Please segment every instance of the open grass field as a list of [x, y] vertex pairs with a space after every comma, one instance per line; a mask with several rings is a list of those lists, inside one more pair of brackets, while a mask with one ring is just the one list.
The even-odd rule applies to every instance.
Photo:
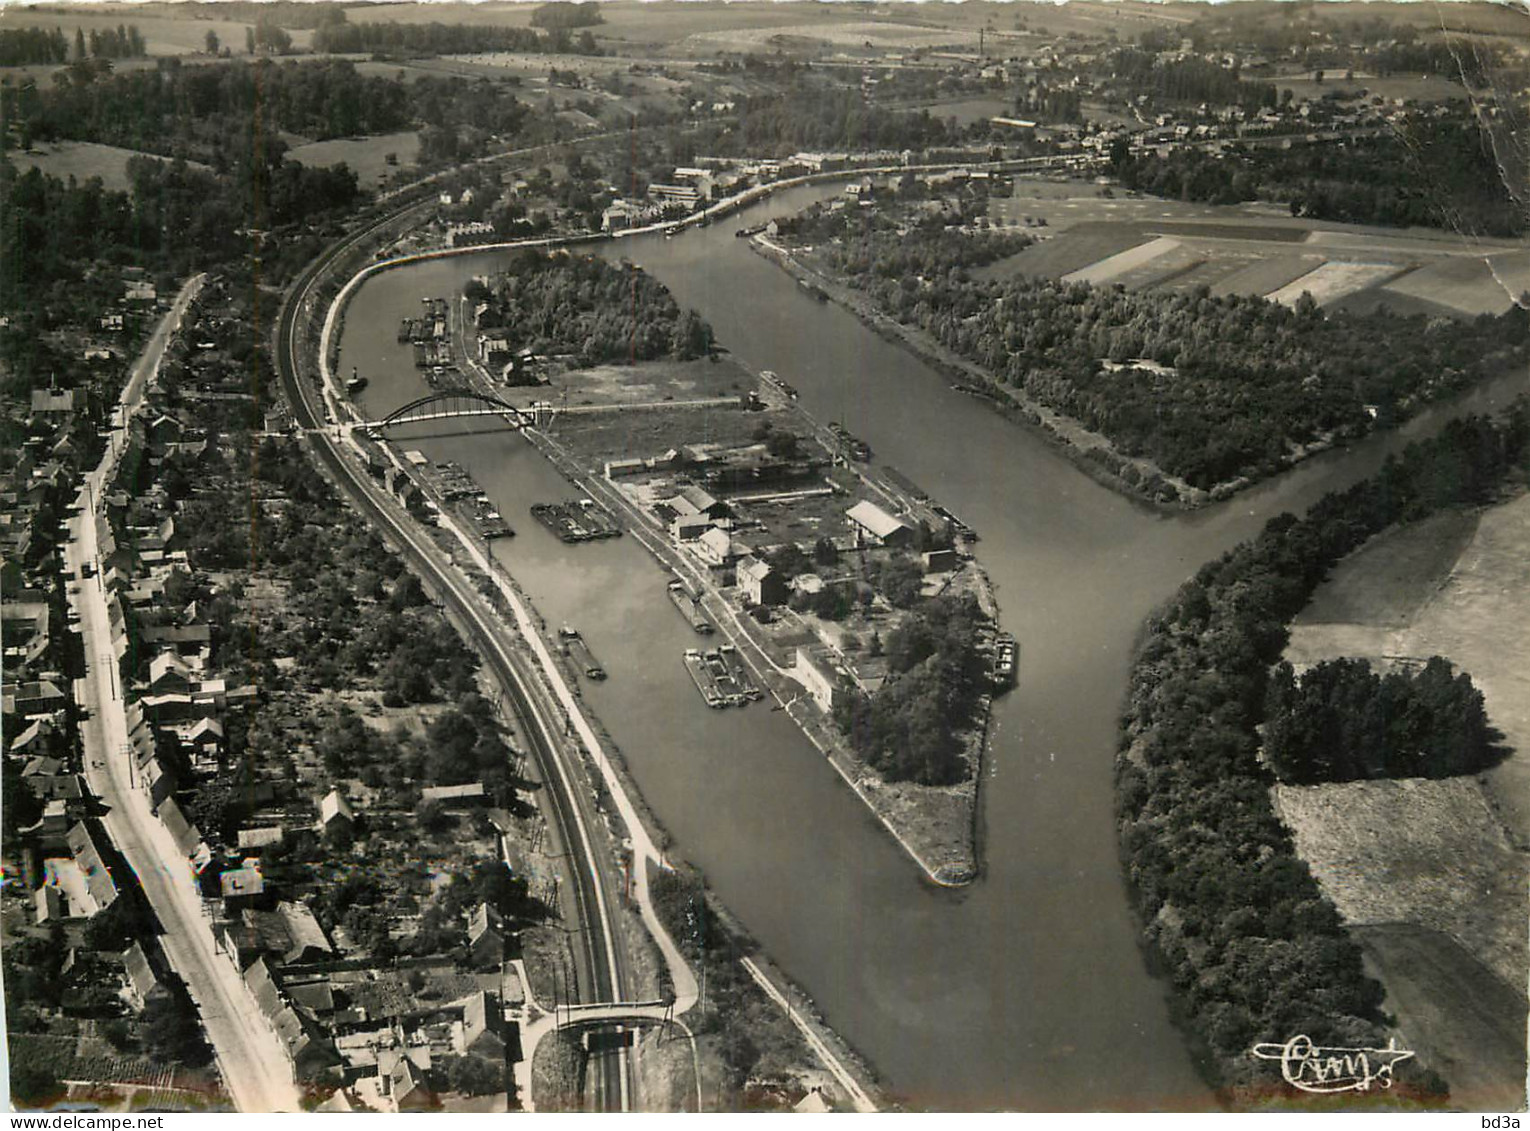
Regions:
[[[344, 163], [357, 173], [359, 185], [369, 189], [396, 170], [414, 164], [419, 153], [419, 137], [416, 131], [403, 132], [362, 138], [343, 138], [305, 144], [289, 150], [288, 157], [309, 166], [326, 166]], [[397, 164], [390, 167], [386, 160], [389, 153], [395, 156]]]
[[1437, 593], [1478, 530], [1479, 516], [1476, 511], [1458, 510], [1439, 513], [1421, 521], [1385, 531], [1339, 563], [1296, 619], [1296, 626], [1324, 624], [1362, 623], [1379, 627], [1401, 627], [1408, 624], [1425, 603]]
[[724, 355], [716, 361], [709, 360], [644, 362], [633, 365], [606, 365], [568, 371], [553, 378], [550, 386], [506, 388], [499, 393], [508, 401], [523, 406], [535, 401], [549, 400], [560, 405], [565, 401], [569, 407], [651, 403], [737, 396], [758, 386], [758, 380], [734, 360]]
[[1526, 924], [1530, 911], [1525, 888], [1530, 876], [1530, 858], [1512, 848], [1476, 779], [1457, 778], [1437, 781], [1410, 779], [1276, 787], [1277, 809], [1295, 837], [1297, 849], [1348, 922], [1359, 924], [1409, 922], [1453, 935], [1477, 958], [1507, 984], [1524, 988], [1527, 974]]
[[[45, 173], [66, 180], [71, 175], [81, 182], [98, 176], [107, 190], [126, 191], [128, 187], [127, 163], [133, 156], [151, 156], [133, 150], [86, 142], [60, 141], [37, 145], [29, 151], [8, 150], [7, 157], [20, 168], [37, 167]], [[206, 168], [196, 162], [187, 162], [192, 166]]]
[[[1449, 1081], [1453, 1106], [1472, 1111], [1521, 1111], [1525, 1105], [1526, 1010], [1523, 996], [1476, 960], [1446, 933], [1408, 924], [1379, 924], [1356, 927], [1353, 932], [1373, 972], [1389, 989], [1384, 1009], [1395, 1015], [1399, 1046], [1414, 1050]], [[1399, 1078], [1407, 1076], [1405, 1064]]]

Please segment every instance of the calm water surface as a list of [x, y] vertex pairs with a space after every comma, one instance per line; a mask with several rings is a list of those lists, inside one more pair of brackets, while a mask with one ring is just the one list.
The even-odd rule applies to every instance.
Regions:
[[[1528, 383], [1519, 375], [1397, 432], [1318, 459], [1225, 505], [1189, 516], [1160, 517], [1095, 484], [1040, 440], [949, 388], [941, 376], [834, 306], [819, 303], [733, 236], [733, 228], [802, 206], [820, 190], [790, 192], [740, 218], [668, 240], [645, 237], [601, 249], [639, 262], [712, 323], [719, 340], [752, 367], [774, 369], [801, 391], [802, 404], [821, 419], [837, 419], [980, 532], [979, 556], [996, 584], [1004, 624], [1022, 642], [1020, 688], [998, 703], [982, 801], [986, 870], [977, 884], [955, 894], [930, 887], [784, 715], [758, 703], [742, 711], [707, 711], [680, 663], [695, 637], [662, 594], [666, 575], [632, 539], [566, 547], [528, 516], [531, 503], [569, 497], [571, 488], [522, 438], [502, 432], [417, 434], [399, 443], [468, 466], [518, 532], [495, 550], [549, 622], [577, 624], [612, 677], [583, 692], [622, 750], [647, 800], [687, 857], [838, 1030], [912, 1106], [945, 1109], [1202, 1109], [1211, 1101], [1168, 1017], [1163, 985], [1148, 974], [1139, 951], [1117, 860], [1110, 769], [1133, 640], [1146, 615], [1204, 562], [1257, 531], [1267, 519], [1371, 473], [1387, 454], [1457, 412], [1501, 404]], [[370, 376], [363, 404], [374, 418], [420, 394], [424, 386], [394, 334], [399, 319], [504, 260], [488, 254], [387, 272], [361, 287], [348, 313], [340, 363]]]

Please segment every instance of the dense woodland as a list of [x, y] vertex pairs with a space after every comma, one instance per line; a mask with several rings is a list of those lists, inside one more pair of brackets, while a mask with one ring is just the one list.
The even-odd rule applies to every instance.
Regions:
[[[1362, 971], [1360, 955], [1272, 809], [1270, 774], [1258, 757], [1271, 673], [1286, 644], [1289, 624], [1336, 561], [1393, 523], [1419, 519], [1444, 507], [1481, 505], [1497, 497], [1506, 481], [1523, 482], [1530, 465], [1530, 406], [1521, 400], [1502, 424], [1475, 417], [1451, 423], [1433, 440], [1413, 445], [1370, 480], [1319, 501], [1304, 520], [1282, 514], [1257, 537], [1203, 567], [1150, 621], [1132, 672], [1116, 771], [1120, 848], [1145, 938], [1171, 978], [1189, 1026], [1214, 1057], [1219, 1083], [1234, 1089], [1260, 1080], [1246, 1054], [1252, 1043], [1306, 1033], [1317, 1045], [1382, 1045], [1381, 988]], [[1442, 1087], [1433, 1074], [1411, 1075], [1398, 1082], [1426, 1093]]]
[[965, 270], [992, 254], [994, 236], [921, 237], [894, 224], [841, 213], [824, 215], [804, 230], [828, 265], [900, 322], [923, 330], [994, 377], [1105, 435], [1126, 455], [1145, 457], [1198, 488], [1273, 473], [1288, 463], [1294, 445], [1363, 434], [1375, 420], [1386, 424], [1406, 417], [1431, 398], [1465, 388], [1530, 356], [1530, 324], [1523, 309], [1466, 322], [1320, 311], [1306, 298], [1290, 308], [1255, 297], [1126, 290], [1019, 275], [992, 281], [975, 280]]
[[1155, 103], [1183, 103], [1239, 106], [1251, 113], [1278, 104], [1275, 85], [1265, 82], [1245, 81], [1237, 70], [1197, 57], [1160, 61], [1152, 53], [1124, 47], [1108, 57], [1108, 68], [1115, 83], [1124, 88], [1124, 93], [1133, 100], [1139, 95], [1147, 95]]
[[835, 707], [835, 722], [849, 738], [856, 755], [892, 781], [911, 781], [925, 785], [948, 785], [964, 779], [971, 771], [963, 755], [965, 744], [963, 733], [970, 726], [987, 681], [987, 664], [977, 645], [985, 619], [974, 598], [937, 597], [916, 606], [887, 636], [883, 646], [890, 676], [871, 697], [858, 692], [842, 699]]
[[99, 77], [93, 69], [66, 83], [44, 87], [32, 82], [0, 87], [0, 138], [24, 148], [32, 141], [74, 140], [95, 142], [205, 162], [221, 173], [249, 159], [250, 150], [281, 145], [273, 135], [280, 131], [317, 139], [389, 132], [418, 127], [512, 135], [525, 123], [528, 110], [505, 84], [457, 77], [423, 76], [406, 83], [390, 77], [361, 75], [349, 60], [287, 62], [235, 60], [216, 65], [184, 66], [172, 58], [151, 69]]
[[780, 92], [752, 96], [738, 105], [739, 127], [731, 136], [735, 148], [728, 152], [786, 155], [799, 150], [908, 149], [918, 150], [958, 142], [961, 133], [949, 122], [924, 110], [913, 112], [888, 110], [869, 103], [858, 89], [801, 79]]
[[1395, 226], [1426, 226], [1486, 236], [1517, 236], [1526, 232], [1527, 218], [1523, 204], [1513, 198], [1488, 135], [1472, 121], [1411, 116], [1386, 135], [1321, 145], [1234, 147], [1225, 155], [1179, 147], [1166, 156], [1115, 154], [1114, 171], [1124, 185], [1167, 198], [1226, 204], [1258, 199], [1288, 204], [1292, 214], [1326, 220]]
[[1266, 689], [1264, 754], [1280, 780], [1298, 784], [1402, 777], [1438, 778], [1480, 771], [1494, 763], [1503, 752], [1493, 743], [1496, 733], [1489, 725], [1482, 695], [1466, 673], [1456, 673], [1447, 661], [1435, 655], [1415, 672], [1394, 671], [1380, 676], [1365, 659], [1343, 659], [1321, 662], [1297, 677], [1289, 663], [1277, 665]]
[[[128, 161], [129, 192], [104, 189], [99, 179], [62, 181], [33, 168], [21, 173], [7, 160], [0, 158], [0, 307], [10, 312], [32, 311], [47, 319], [56, 286], [78, 283], [98, 263], [139, 266], [179, 276], [201, 267], [247, 259], [256, 244], [252, 233], [348, 209], [358, 198], [356, 175], [344, 166], [312, 169], [284, 159], [273, 164], [242, 167], [236, 175], [221, 176], [183, 162], [136, 156]], [[283, 259], [279, 250], [272, 258], [272, 268]]]
[[574, 356], [581, 365], [639, 362], [668, 358], [690, 360], [709, 354], [713, 347], [712, 329], [692, 310], [682, 311], [666, 287], [630, 263], [612, 264], [601, 258], [524, 249], [515, 253], [507, 271], [494, 277], [489, 286], [471, 282], [466, 289], [469, 299], [490, 303], [479, 323], [484, 332], [504, 334], [513, 349], [529, 348], [536, 354]]

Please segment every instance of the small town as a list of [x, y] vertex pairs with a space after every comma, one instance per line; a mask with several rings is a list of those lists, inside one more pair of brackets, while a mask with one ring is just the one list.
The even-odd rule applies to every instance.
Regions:
[[205, 1119], [227, 1113], [987, 1112], [1524, 1111], [1530, 973], [1530, 659], [1522, 562], [1530, 539], [1530, 256], [1524, 152], [1530, 24], [1505, 5], [981, 0], [958, 4], [589, 0], [501, 4], [66, 0], [0, 9], [0, 943], [9, 1111]]

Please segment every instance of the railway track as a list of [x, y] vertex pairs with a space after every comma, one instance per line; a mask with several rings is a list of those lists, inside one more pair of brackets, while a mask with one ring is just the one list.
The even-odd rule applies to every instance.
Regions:
[[[568, 872], [579, 925], [580, 945], [574, 950], [583, 997], [594, 1002], [624, 1001], [623, 975], [606, 904], [615, 887], [606, 873], [607, 862], [596, 849], [589, 831], [596, 817], [586, 791], [575, 788], [575, 775], [566, 764], [554, 728], [558, 720], [547, 716], [547, 708], [536, 703], [481, 598], [435, 547], [377, 497], [361, 469], [345, 457], [327, 430], [317, 391], [306, 379], [298, 342], [300, 321], [309, 311], [318, 285], [332, 265], [390, 225], [423, 206], [417, 204], [395, 210], [332, 245], [307, 267], [286, 295], [277, 319], [275, 359], [279, 377], [299, 427], [325, 471], [368, 521], [388, 535], [410, 565], [429, 584], [494, 673], [531, 744], [533, 756], [547, 785], [551, 821], [560, 852], [568, 857]], [[596, 1090], [598, 1104], [610, 1111], [628, 1107], [631, 1093], [626, 1056], [620, 1053], [601, 1057]]]

